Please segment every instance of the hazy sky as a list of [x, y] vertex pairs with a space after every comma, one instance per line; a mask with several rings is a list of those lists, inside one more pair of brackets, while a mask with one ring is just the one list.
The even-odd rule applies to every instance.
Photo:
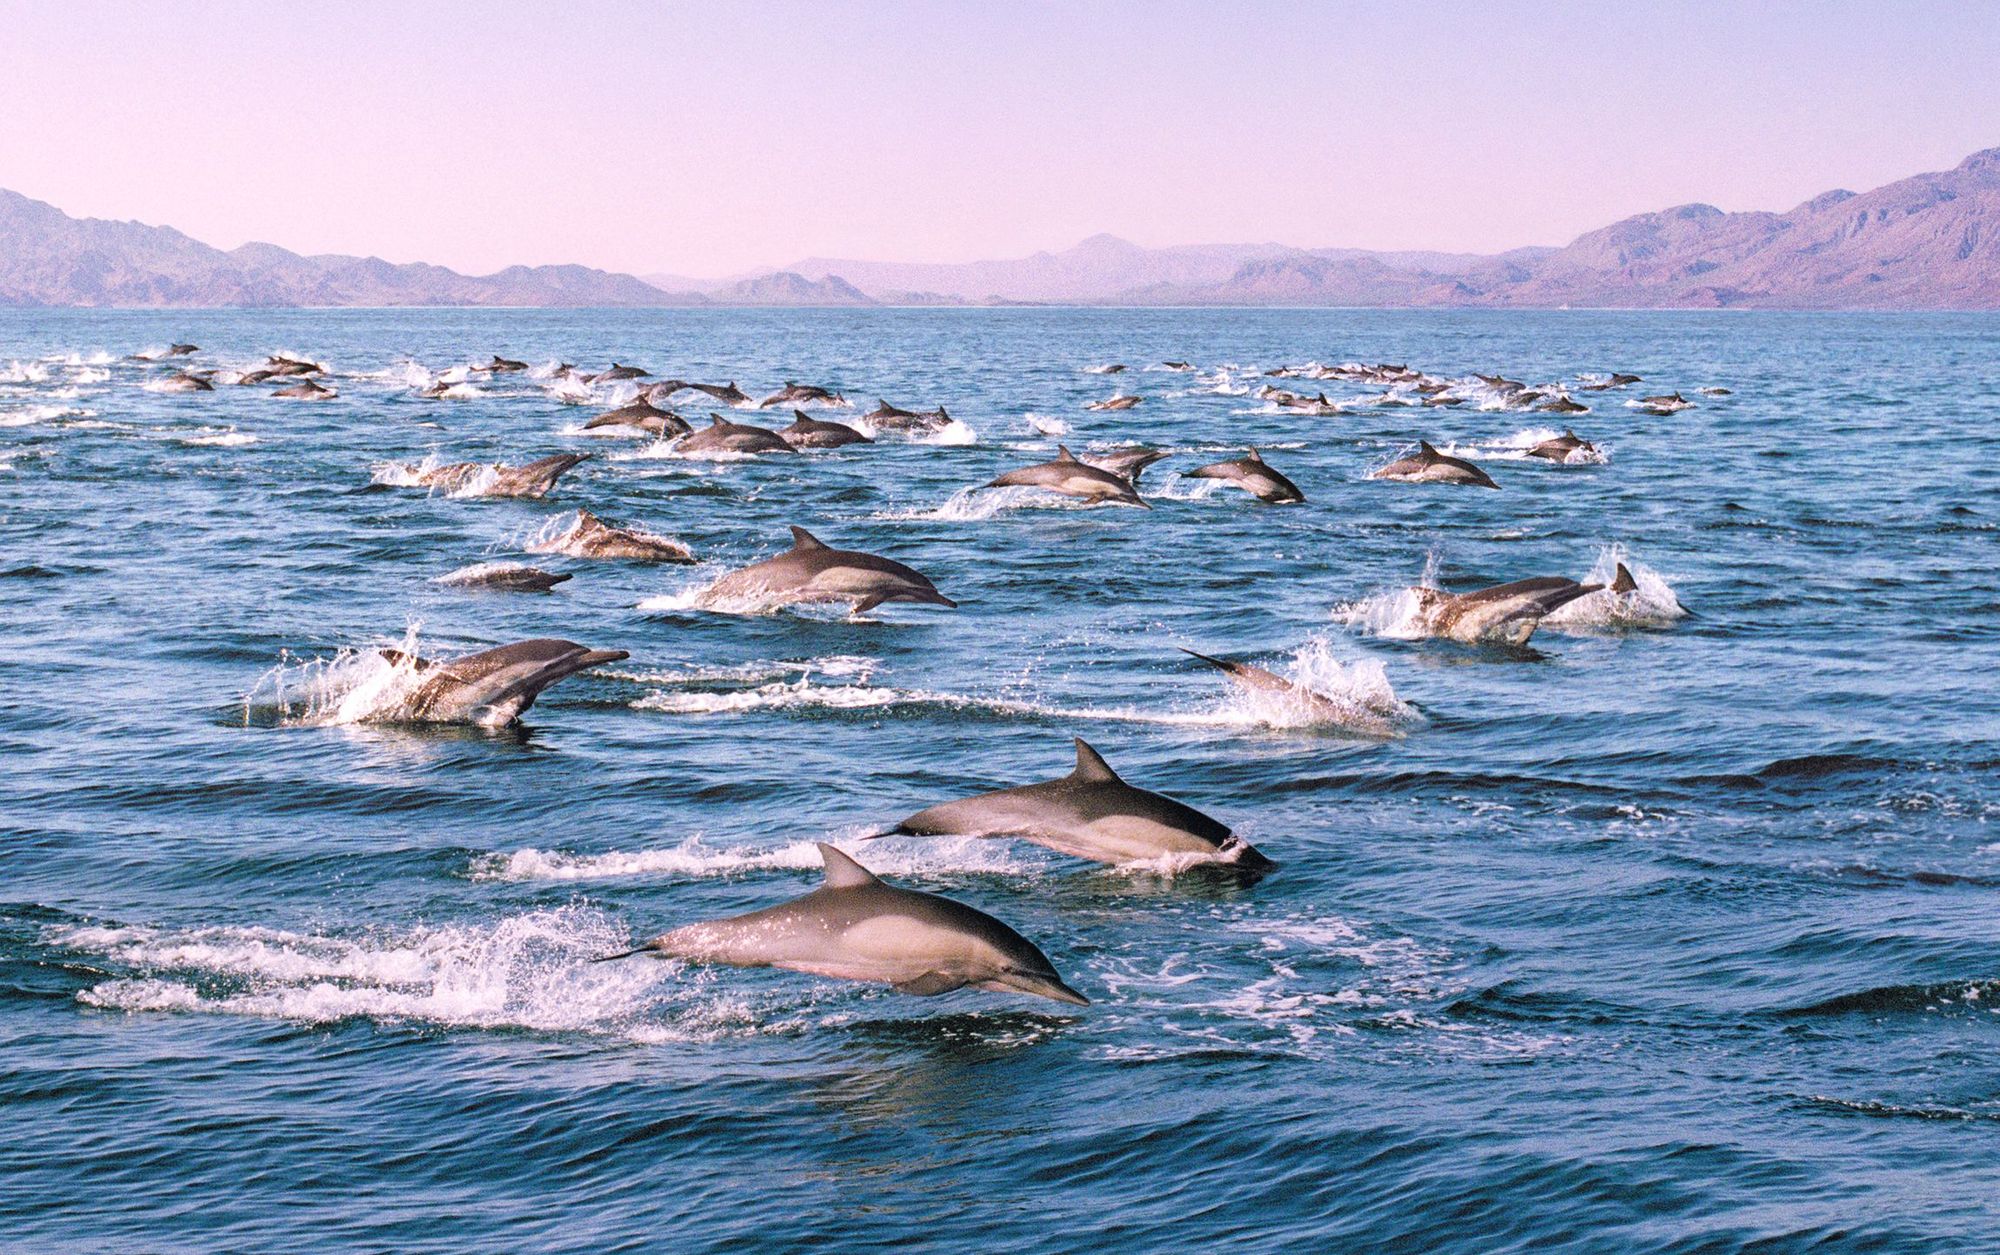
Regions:
[[716, 275], [812, 255], [950, 261], [1062, 248], [1104, 230], [1147, 244], [1274, 240], [1298, 245], [1487, 250], [1564, 240], [1627, 214], [1689, 201], [1781, 210], [1836, 185], [1862, 190], [2000, 144], [2000, 3], [1499, 4], [1023, 3], [486, 3], [461, 13], [441, 3], [239, 4], [0, 0], [0, 184], [81, 215], [166, 223], [224, 248], [259, 239], [307, 252], [367, 253], [482, 272], [515, 262], [577, 261], [624, 270]]

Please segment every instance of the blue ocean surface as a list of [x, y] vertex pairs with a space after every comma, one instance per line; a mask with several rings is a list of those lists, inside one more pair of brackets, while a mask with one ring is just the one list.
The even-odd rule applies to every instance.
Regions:
[[[0, 1246], [10, 1251], [1041, 1251], [2000, 1251], [2000, 318], [1990, 315], [972, 309], [890, 311], [7, 311], [0, 318]], [[1032, 938], [1091, 1006], [972, 990], [930, 998], [790, 972], [590, 960], [684, 923], [782, 902], [820, 882], [818, 841], [837, 843], [892, 882], [975, 905]], [[1067, 774], [1082, 736], [1127, 779], [1215, 815], [1280, 864], [1261, 880], [1162, 862], [1107, 868], [1016, 840], [864, 838], [937, 801]], [[879, 398], [956, 418], [944, 432], [788, 457], [694, 460], [650, 439], [580, 433], [631, 386], [559, 387], [554, 361], [773, 391], [787, 379], [839, 388], [854, 420]], [[382, 646], [445, 658], [532, 636], [631, 653], [554, 686], [514, 729], [421, 726], [377, 717]], [[790, 526], [916, 567], [960, 605], [743, 612], [702, 597], [719, 574], [784, 550]], [[1411, 585], [1463, 590], [1532, 576], [1608, 579], [1622, 561], [1641, 584], [1632, 614], [1576, 602], [1516, 650], [1427, 639], [1408, 630]], [[1149, 511], [976, 486], [1061, 444], [1083, 456], [1139, 441], [1170, 451], [1140, 479]], [[1470, 381], [1457, 408], [1399, 404], [1384, 386], [1267, 376], [1306, 362], [1404, 363], [1447, 380], [1567, 381], [1585, 414], [1522, 411]], [[595, 453], [537, 501], [406, 487], [411, 464], [526, 460], [564, 450]], [[528, 554], [580, 509], [687, 544], [693, 567]], [[336, 400], [288, 403], [268, 384], [159, 392], [175, 366], [240, 371], [281, 350], [326, 363]], [[1282, 508], [1180, 473], [1255, 446], [1308, 497]], [[1488, 470], [1501, 490], [1368, 479], [1421, 437]], [[1181, 648], [1256, 663], [1314, 689], [1352, 721], [1237, 688]], [[575, 577], [545, 595], [480, 592], [438, 581], [473, 564], [516, 560]], [[416, 385], [497, 353], [536, 370], [467, 379], [458, 398], [421, 399]], [[1568, 465], [1524, 453], [1568, 425], [1599, 451]], [[1338, 414], [1299, 415], [1253, 395], [1265, 383], [1331, 399]], [[1678, 389], [1694, 407], [1662, 416], [1629, 402]], [[172, 364], [125, 360], [179, 339], [201, 350]], [[1618, 370], [1644, 383], [1588, 392], [1579, 378]], [[1083, 408], [1122, 389], [1145, 401], [1115, 413]]]

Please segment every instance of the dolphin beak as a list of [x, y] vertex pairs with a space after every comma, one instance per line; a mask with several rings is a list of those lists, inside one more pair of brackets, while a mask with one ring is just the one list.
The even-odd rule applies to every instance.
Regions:
[[624, 660], [630, 657], [629, 651], [619, 650], [592, 650], [586, 652], [579, 661], [582, 667], [591, 667]]
[[933, 590], [930, 594], [921, 599], [924, 603], [938, 605], [954, 609], [958, 607], [957, 602]]
[[1089, 1005], [1089, 1000], [1052, 974], [1043, 975], [1016, 969], [1009, 969], [1001, 976], [981, 984], [982, 988], [1019, 992], [1080, 1006]]

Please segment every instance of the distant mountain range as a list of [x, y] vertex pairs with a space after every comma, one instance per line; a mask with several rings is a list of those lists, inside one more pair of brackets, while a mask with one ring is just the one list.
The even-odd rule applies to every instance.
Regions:
[[2000, 147], [1973, 154], [1953, 170], [1914, 176], [1862, 194], [1830, 191], [1784, 213], [1723, 211], [1700, 203], [1627, 218], [1558, 248], [1524, 248], [1493, 255], [1296, 248], [1277, 244], [1204, 245], [1149, 249], [1103, 234], [1062, 252], [956, 265], [812, 258], [710, 285], [676, 276], [637, 277], [578, 266], [513, 267], [488, 276], [468, 276], [440, 267], [343, 256], [302, 256], [266, 243], [220, 251], [169, 228], [69, 217], [50, 205], [0, 190], [0, 305], [169, 306], [253, 305], [814, 306], [1047, 303], [1099, 305], [1961, 309], [2000, 309]]

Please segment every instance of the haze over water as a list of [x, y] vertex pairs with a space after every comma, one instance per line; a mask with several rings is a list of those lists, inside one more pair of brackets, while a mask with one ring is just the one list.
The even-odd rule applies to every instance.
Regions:
[[[2000, 845], [2000, 564], [1996, 316], [982, 309], [888, 311], [0, 311], [0, 879], [0, 1232], [19, 1250], [859, 1250], [912, 1241], [984, 1250], [1901, 1251], [1999, 1247]], [[776, 903], [818, 883], [817, 841], [834, 840], [891, 881], [977, 905], [1039, 943], [1089, 1008], [972, 991], [931, 999], [785, 973], [586, 961], [683, 922]], [[836, 386], [858, 405], [947, 406], [963, 429], [797, 458], [696, 462], [642, 441], [573, 435], [588, 414], [524, 375], [477, 382], [473, 400], [416, 399], [404, 365], [457, 366], [495, 354], [774, 389], [787, 379]], [[1258, 884], [1087, 865], [1020, 842], [858, 840], [935, 801], [1067, 773], [1080, 735], [1126, 776], [1228, 822], [1281, 866]], [[433, 658], [544, 635], [633, 655], [550, 689], [515, 734], [335, 721], [328, 686], [412, 633]], [[1400, 638], [1395, 596], [1428, 577], [1457, 590], [1532, 576], [1607, 574], [1616, 558], [1695, 616], [1646, 626], [1546, 625], [1523, 654]], [[1264, 368], [1348, 359], [1544, 382], [1629, 370], [1642, 387], [1577, 395], [1589, 414], [1365, 407], [1332, 418], [1283, 414], [1248, 395]], [[920, 569], [961, 607], [717, 614], [695, 597], [717, 574], [782, 550], [788, 524]], [[1174, 452], [1143, 475], [1149, 511], [960, 492], [1056, 450], [1147, 442]], [[289, 349], [329, 363], [340, 399], [294, 406], [250, 387], [165, 395], [124, 354], [184, 338], [225, 368]], [[388, 463], [531, 457], [593, 451], [544, 501], [460, 499], [372, 482]], [[1262, 664], [1393, 716], [1399, 737], [1364, 740], [1234, 693], [1180, 646]], [[677, 568], [523, 554], [579, 507], [686, 542], [703, 565]], [[1256, 444], [1309, 498], [1279, 509], [1174, 474]], [[1420, 436], [1485, 466], [1501, 492], [1365, 480]], [[437, 577], [499, 559], [575, 574], [548, 597], [469, 593]], [[1521, 451], [1567, 424], [1603, 447], [1601, 463], [1546, 466]], [[1625, 402], [1678, 388], [1698, 406], [1660, 418]], [[1082, 409], [1119, 388], [1148, 398], [1124, 413]]]

